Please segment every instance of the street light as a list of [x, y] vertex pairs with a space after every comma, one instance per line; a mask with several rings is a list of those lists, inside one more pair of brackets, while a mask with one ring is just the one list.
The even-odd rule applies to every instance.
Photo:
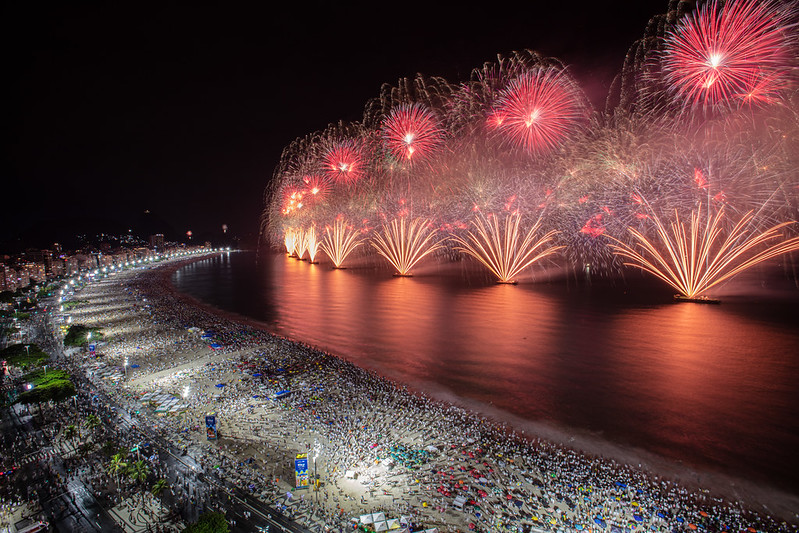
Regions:
[[318, 504], [318, 485], [317, 462], [317, 458], [320, 456], [321, 446], [317, 439], [314, 442], [314, 454], [313, 458], [314, 472], [314, 496], [315, 504]]
[[127, 367], [129, 362], [128, 357], [126, 357], [124, 363], [125, 378], [127, 378]]

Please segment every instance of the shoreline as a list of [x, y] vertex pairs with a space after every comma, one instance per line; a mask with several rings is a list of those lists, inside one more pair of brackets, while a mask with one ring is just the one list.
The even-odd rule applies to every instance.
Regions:
[[[600, 465], [636, 479], [643, 477], [649, 478], [649, 483], [670, 485], [676, 471], [664, 473], [662, 464], [669, 461], [658, 457], [645, 458], [640, 469], [624, 465], [631, 458], [640, 457], [640, 450], [625, 450], [597, 439], [593, 443], [582, 437], [559, 444], [552, 434], [553, 428], [522, 419], [504, 411], [493, 412], [485, 406], [470, 405], [459, 398], [446, 398], [444, 394], [426, 391], [418, 387], [410, 387], [380, 375], [374, 370], [357, 368], [352, 372], [365, 374], [365, 380], [396, 390], [411, 397], [410, 402], [432, 402], [438, 405], [435, 409], [445, 413], [461, 411], [457, 416], [466, 428], [477, 429], [477, 434], [489, 434], [498, 439], [508, 439], [510, 447], [523, 453], [525, 448], [536, 449], [537, 453], [564, 454], [572, 460], [592, 465]], [[192, 306], [202, 314], [237, 325], [255, 329], [273, 338], [279, 344], [289, 345], [308, 356], [333, 361], [333, 365], [355, 366], [344, 358], [323, 352], [305, 344], [278, 336], [268, 331], [268, 326], [253, 319], [215, 308], [177, 290], [172, 283], [171, 278], [174, 272], [190, 263], [205, 258], [193, 258], [168, 265], [162, 265], [156, 271], [143, 274], [155, 278], [159, 287], [171, 289], [170, 294], [159, 295], [163, 298], [172, 298], [184, 305]], [[706, 474], [686, 469], [686, 473], [695, 473], [697, 484], [692, 483], [690, 479], [676, 477], [680, 491], [689, 487], [699, 489], [696, 499], [718, 501], [714, 496], [723, 495], [734, 502], [739, 500], [751, 503], [768, 492], [761, 495], [749, 488], [742, 493], [723, 494], [715, 487], [709, 496], [702, 487], [701, 476], [706, 478]], [[795, 507], [788, 494], [768, 494], [770, 506], [766, 508], [773, 517], [796, 522]], [[188, 369], [206, 362], [204, 358], [195, 355], [194, 359], [177, 365]], [[174, 373], [177, 369], [175, 364], [159, 372], [167, 374]], [[238, 356], [228, 354], [221, 354], [213, 358], [223, 360]], [[734, 490], [739, 480], [724, 479]], [[619, 464], [614, 454], [623, 452]], [[554, 427], [563, 436], [567, 435], [564, 431]], [[601, 452], [596, 454], [598, 443]], [[714, 480], [713, 486], [721, 480]], [[540, 442], [539, 437], [547, 440]], [[522, 432], [517, 435], [514, 430]], [[774, 503], [781, 499], [782, 503]], [[251, 346], [241, 351], [247, 351]]]
[[[753, 507], [757, 506], [776, 511], [783, 519], [799, 523], [799, 516], [795, 513], [799, 508], [799, 494], [793, 494], [782, 489], [761, 483], [756, 483], [724, 473], [677, 462], [646, 450], [607, 441], [592, 433], [526, 419], [507, 411], [476, 401], [471, 401], [433, 384], [412, 384], [400, 382], [380, 371], [377, 366], [363, 369], [406, 388], [410, 391], [466, 410], [499, 426], [508, 425], [511, 429], [534, 438], [542, 438], [556, 445], [567, 447], [585, 455], [599, 457], [630, 465], [636, 465], [652, 476], [661, 476], [698, 491], [708, 491], [731, 501], [739, 500]], [[277, 337], [349, 362], [347, 358], [338, 354], [331, 354], [318, 347], [274, 333], [267, 324], [247, 316], [215, 307], [178, 290], [172, 282], [172, 274], [188, 264], [202, 259], [194, 259], [179, 266], [164, 267], [164, 281], [168, 283], [175, 297], [212, 315], [255, 328]]]

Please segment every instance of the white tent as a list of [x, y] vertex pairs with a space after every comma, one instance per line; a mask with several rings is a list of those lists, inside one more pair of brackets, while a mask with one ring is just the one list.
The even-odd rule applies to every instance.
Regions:
[[368, 514], [364, 515], [360, 515], [360, 523], [363, 524], [371, 524], [374, 522], [372, 514]]
[[374, 523], [375, 522], [386, 521], [385, 513], [381, 512], [380, 512], [372, 514]]
[[467, 502], [467, 498], [461, 495], [460, 495], [455, 498], [453, 502], [453, 506], [459, 511], [463, 511], [463, 507], [466, 503]]
[[389, 530], [388, 525], [386, 521], [381, 521], [379, 522], [375, 522], [374, 528], [376, 532], [387, 531]]
[[391, 519], [387, 520], [388, 529], [391, 530], [400, 529], [401, 527], [400, 521], [397, 519]]

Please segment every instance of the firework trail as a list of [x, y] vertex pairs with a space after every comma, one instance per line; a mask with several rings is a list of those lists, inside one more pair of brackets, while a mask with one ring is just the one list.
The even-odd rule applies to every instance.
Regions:
[[755, 265], [783, 254], [799, 250], [799, 237], [787, 238], [781, 233], [782, 229], [795, 222], [784, 222], [760, 232], [751, 229], [752, 212], [745, 214], [723, 238], [724, 209], [720, 209], [714, 216], [704, 215], [701, 208], [692, 212], [690, 226], [688, 232], [676, 211], [669, 229], [654, 213], [650, 218], [656, 229], [656, 239], [651, 240], [634, 228], [628, 229], [635, 245], [631, 245], [611, 237], [613, 242], [610, 246], [615, 253], [627, 260], [624, 264], [638, 268], [653, 275], [667, 283], [685, 297], [694, 298], [745, 270]]
[[286, 250], [289, 256], [296, 256], [297, 234], [295, 230], [291, 228], [287, 228], [285, 232], [284, 241], [285, 246]]
[[423, 258], [444, 247], [440, 241], [436, 241], [436, 231], [430, 227], [429, 222], [417, 217], [406, 224], [405, 217], [393, 220], [383, 227], [382, 233], [376, 233], [370, 243], [380, 255], [384, 257], [396, 270], [396, 276], [411, 276], [411, 269]]
[[552, 239], [557, 232], [552, 230], [541, 236], [537, 235], [541, 225], [540, 218], [525, 234], [520, 228], [521, 214], [517, 211], [505, 216], [502, 229], [496, 215], [486, 217], [481, 214], [473, 222], [475, 232], [469, 231], [465, 237], [453, 236], [457, 244], [456, 249], [478, 260], [497, 277], [498, 283], [515, 284], [515, 279], [523, 269], [551, 255], [564, 247], [551, 245]]
[[321, 248], [328, 256], [334, 264], [335, 268], [343, 268], [343, 264], [346, 259], [355, 249], [362, 244], [364, 239], [361, 236], [360, 232], [349, 226], [342, 216], [334, 221], [332, 228], [326, 225], [325, 232], [325, 237], [321, 244]]
[[318, 253], [320, 248], [321, 242], [318, 238], [315, 226], [310, 226], [305, 232], [304, 239], [308, 254], [310, 263], [313, 264], [316, 262], [315, 259]]

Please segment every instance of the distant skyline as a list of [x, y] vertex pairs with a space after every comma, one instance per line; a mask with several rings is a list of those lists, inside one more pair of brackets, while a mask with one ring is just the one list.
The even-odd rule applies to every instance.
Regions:
[[304, 3], [279, 11], [223, 6], [186, 8], [169, 4], [146, 10], [140, 4], [66, 5], [45, 9], [38, 5], [20, 4], [3, 6], [4, 20], [16, 30], [5, 45], [11, 91], [5, 111], [9, 127], [0, 238], [0, 252], [23, 245], [39, 246], [79, 231], [160, 231], [175, 239], [191, 230], [196, 237], [219, 234], [226, 223], [230, 234], [255, 242], [264, 189], [285, 145], [334, 121], [360, 119], [366, 101], [379, 95], [380, 85], [420, 73], [454, 82], [467, 79], [472, 69], [512, 51], [530, 48], [567, 64], [595, 104], [600, 105], [629, 48], [642, 35], [650, 18], [667, 11], [669, 0], [620, 3], [593, 2], [584, 7], [569, 3], [486, 3], [480, 6], [413, 6], [387, 13], [370, 4], [339, 5]]

